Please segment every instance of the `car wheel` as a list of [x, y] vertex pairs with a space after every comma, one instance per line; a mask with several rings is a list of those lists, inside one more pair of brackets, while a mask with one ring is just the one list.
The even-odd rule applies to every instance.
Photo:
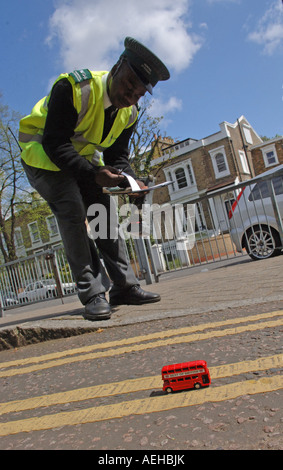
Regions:
[[245, 247], [249, 256], [254, 260], [267, 259], [277, 255], [281, 253], [280, 244], [281, 246], [279, 234], [273, 229], [267, 226], [263, 225], [257, 225], [247, 231], [246, 234]]
[[167, 395], [168, 393], [172, 393], [173, 391], [171, 387], [167, 387], [166, 390]]
[[201, 388], [201, 384], [199, 383], [195, 383], [194, 386], [195, 389], [200, 389]]

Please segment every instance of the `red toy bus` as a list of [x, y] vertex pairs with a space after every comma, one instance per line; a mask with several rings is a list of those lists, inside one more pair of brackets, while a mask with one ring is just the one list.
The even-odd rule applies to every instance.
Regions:
[[209, 370], [206, 361], [202, 360], [195, 361], [187, 362], [177, 364], [167, 365], [162, 368], [163, 389], [166, 393], [170, 393], [176, 391], [195, 388], [196, 389], [209, 386], [211, 384], [211, 380]]

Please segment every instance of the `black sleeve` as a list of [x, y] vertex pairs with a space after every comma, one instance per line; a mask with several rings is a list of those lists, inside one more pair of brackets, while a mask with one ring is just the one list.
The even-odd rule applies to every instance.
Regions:
[[71, 138], [74, 134], [74, 130], [76, 126], [78, 115], [73, 105], [73, 99], [72, 86], [67, 79], [62, 79], [53, 86], [48, 106], [48, 110], [42, 143], [44, 150], [54, 164], [62, 170], [66, 171], [76, 177], [77, 176], [89, 178], [94, 178], [96, 171], [96, 167], [79, 154], [75, 149], [71, 142]]
[[105, 164], [113, 166], [114, 168], [121, 169], [131, 176], [136, 179], [136, 176], [129, 162], [129, 141], [133, 131], [134, 125], [129, 128], [124, 130], [119, 137], [112, 146], [108, 148], [103, 152], [104, 160]]

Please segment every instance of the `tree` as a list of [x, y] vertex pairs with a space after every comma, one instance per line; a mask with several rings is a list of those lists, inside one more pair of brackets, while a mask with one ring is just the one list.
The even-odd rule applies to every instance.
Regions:
[[17, 205], [27, 201], [26, 195], [30, 193], [26, 190], [27, 183], [23, 168], [20, 159], [20, 149], [14, 137], [18, 132], [18, 124], [20, 117], [19, 113], [10, 110], [8, 106], [4, 105], [0, 101], [0, 247], [5, 263], [16, 259], [15, 241], [14, 237], [15, 231], [15, 216], [17, 209]]
[[158, 137], [160, 133], [159, 125], [163, 118], [164, 117], [152, 117], [149, 112], [151, 105], [148, 98], [144, 98], [141, 105], [136, 125], [130, 141], [130, 163], [137, 177], [149, 175], [151, 161], [155, 152], [156, 147], [158, 143]]
[[260, 136], [260, 137], [264, 142], [278, 138], [282, 137], [282, 135], [276, 134], [275, 136], [270, 138], [271, 137], [264, 136]]

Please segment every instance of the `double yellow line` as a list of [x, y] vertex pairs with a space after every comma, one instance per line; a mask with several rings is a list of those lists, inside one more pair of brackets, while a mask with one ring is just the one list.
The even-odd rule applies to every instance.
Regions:
[[[34, 409], [42, 407], [88, 400], [96, 398], [106, 397], [148, 390], [162, 390], [162, 384], [161, 374], [155, 376], [151, 376], [117, 382], [82, 388], [74, 390], [35, 397], [23, 400], [12, 401], [4, 403], [0, 403], [0, 415], [8, 413]], [[212, 380], [238, 375], [249, 372], [280, 368], [283, 364], [283, 354], [253, 360], [213, 367], [210, 368], [210, 373]]]
[[[163, 411], [197, 405], [207, 402], [216, 402], [235, 398], [242, 395], [263, 393], [283, 389], [283, 376], [277, 375], [270, 377], [263, 377], [257, 380], [246, 380], [216, 387], [218, 378], [234, 376], [247, 372], [281, 368], [283, 364], [283, 354], [253, 360], [219, 366], [210, 368], [212, 384], [209, 388], [166, 396], [162, 395], [162, 384], [161, 375], [129, 380], [36, 397], [4, 403], [0, 403], [0, 415], [29, 410], [104, 397], [148, 390], [159, 390], [161, 395], [126, 401], [116, 404], [90, 407], [76, 411], [63, 412], [50, 414], [39, 417], [6, 422], [0, 424], [0, 436], [55, 428], [59, 426], [81, 424], [129, 416]], [[283, 311], [269, 313], [204, 324], [192, 327], [153, 333], [148, 335], [94, 345], [37, 357], [33, 357], [0, 364], [3, 376], [23, 374], [69, 363], [104, 357], [174, 344], [196, 341], [278, 326], [282, 326], [282, 319], [270, 320], [270, 318], [283, 317]], [[230, 328], [224, 328], [229, 324], [237, 324], [246, 322], [248, 325]], [[218, 327], [224, 329], [202, 332], [206, 329], [211, 329]], [[100, 352], [92, 352], [99, 348]], [[269, 318], [267, 322], [262, 320]], [[259, 323], [250, 324], [255, 321]]]
[[[264, 377], [257, 380], [247, 380], [217, 387], [212, 386], [206, 389], [177, 394], [125, 401], [117, 404], [90, 407], [77, 411], [63, 412], [46, 415], [39, 417], [6, 422], [0, 424], [0, 436], [4, 436], [18, 433], [53, 429], [57, 427], [89, 423], [130, 416], [165, 411], [177, 408], [182, 408], [202, 404], [208, 402], [218, 402], [236, 398], [243, 395], [252, 395], [279, 390], [283, 388], [283, 376], [276, 375], [272, 377]], [[1, 403], [0, 414], [15, 412], [71, 402], [87, 400], [100, 397], [140, 391], [151, 389], [161, 389], [162, 384], [159, 376], [138, 379], [91, 387], [23, 400], [5, 403]], [[248, 371], [282, 367], [283, 355], [277, 355], [256, 360], [210, 368], [213, 381], [217, 378], [243, 373]]]
[[[41, 356], [28, 358], [9, 362], [0, 363], [0, 377], [9, 377], [22, 374], [30, 373], [54, 367], [58, 367], [67, 364], [113, 356], [155, 348], [184, 343], [196, 342], [217, 337], [239, 334], [243, 332], [260, 330], [261, 329], [277, 327], [283, 325], [282, 318], [265, 322], [260, 321], [267, 318], [282, 317], [283, 311], [276, 311], [263, 314], [231, 319], [210, 323], [204, 323], [199, 325], [177, 329], [173, 329], [141, 336], [129, 338], [125, 338], [122, 340], [102, 343]], [[247, 325], [204, 332], [204, 330], [210, 330], [214, 328], [222, 328], [228, 325], [234, 325], [251, 322], [259, 322]], [[91, 352], [96, 350], [101, 350], [98, 352]]]

